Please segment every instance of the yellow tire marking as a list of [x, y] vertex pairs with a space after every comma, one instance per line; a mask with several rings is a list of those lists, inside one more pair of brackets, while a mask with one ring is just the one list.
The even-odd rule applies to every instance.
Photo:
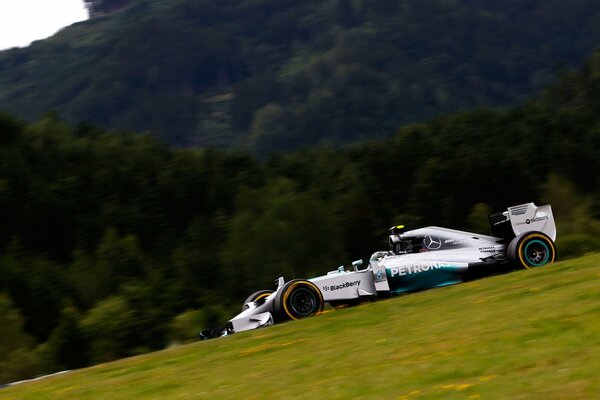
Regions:
[[271, 293], [264, 293], [256, 297], [254, 301], [257, 301], [264, 298], [268, 297]]

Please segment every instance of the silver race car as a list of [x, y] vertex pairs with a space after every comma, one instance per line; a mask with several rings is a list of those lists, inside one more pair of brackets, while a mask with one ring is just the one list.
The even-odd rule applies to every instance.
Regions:
[[362, 300], [450, 285], [516, 269], [540, 267], [556, 261], [556, 228], [550, 204], [538, 207], [533, 203], [511, 206], [507, 211], [491, 214], [489, 218], [493, 236], [484, 235], [432, 226], [408, 231], [402, 226], [391, 227], [389, 237], [390, 251], [376, 251], [371, 257], [368, 266], [361, 270], [362, 260], [353, 262], [353, 269], [349, 271], [341, 267], [322, 276], [309, 279], [296, 279], [286, 282], [283, 277], [278, 278], [277, 290], [261, 290], [250, 295], [243, 304], [242, 312], [230, 320], [225, 326], [203, 330], [200, 335], [202, 339], [224, 336], [234, 333], [268, 326], [280, 321], [300, 319], [320, 314], [326, 302], [335, 307], [356, 304]]

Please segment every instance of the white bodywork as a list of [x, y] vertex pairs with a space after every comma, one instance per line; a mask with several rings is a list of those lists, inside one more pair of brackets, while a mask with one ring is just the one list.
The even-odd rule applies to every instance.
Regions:
[[273, 325], [274, 321], [271, 312], [266, 312], [256, 313], [256, 306], [252, 303], [253, 304], [247, 303], [250, 304], [249, 308], [242, 312], [232, 319], [230, 321], [234, 332], [238, 332], [255, 329], [262, 327]]
[[507, 213], [510, 219], [513, 230], [516, 235], [530, 231], [537, 231], [542, 232], [555, 241], [556, 237], [556, 228], [552, 211], [550, 204], [538, 207], [533, 203], [528, 203], [526, 204], [510, 207], [509, 208]]
[[363, 296], [376, 296], [376, 290], [374, 282], [374, 275], [370, 267], [361, 271], [345, 271], [341, 270], [329, 272], [327, 275], [310, 279], [309, 280], [318, 286], [322, 293], [324, 301], [346, 300], [353, 299]]

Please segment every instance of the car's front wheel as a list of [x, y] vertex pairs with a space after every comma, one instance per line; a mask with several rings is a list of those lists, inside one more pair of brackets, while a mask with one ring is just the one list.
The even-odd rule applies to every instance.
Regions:
[[519, 235], [512, 240], [507, 249], [507, 256], [510, 262], [517, 268], [523, 268], [527, 269], [531, 268], [544, 266], [555, 261], [557, 254], [555, 243], [548, 236], [541, 232], [527, 232]]
[[242, 307], [242, 311], [244, 311], [249, 308], [248, 307], [247, 303], [254, 302], [258, 302], [260, 306], [260, 304], [264, 303], [264, 302], [268, 296], [272, 294], [274, 292], [271, 290], [259, 290], [259, 291], [252, 293], [244, 302]]
[[323, 311], [324, 303], [323, 297], [318, 287], [310, 281], [300, 279], [296, 279], [286, 283], [278, 293], [274, 301], [275, 312], [278, 319], [283, 320], [290, 319], [294, 320], [308, 317], [316, 315]]

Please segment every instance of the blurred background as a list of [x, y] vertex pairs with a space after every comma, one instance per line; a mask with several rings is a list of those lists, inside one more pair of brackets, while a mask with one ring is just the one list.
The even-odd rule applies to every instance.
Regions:
[[221, 324], [237, 312], [249, 292], [273, 287], [276, 277], [312, 277], [387, 247], [387, 227], [401, 223], [411, 228], [432, 224], [490, 234], [486, 215], [523, 202], [551, 203], [557, 220], [560, 259], [600, 250], [600, 5], [595, 1], [404, 0], [94, 0], [84, 2], [90, 18], [29, 46], [0, 51], [0, 327], [0, 383], [68, 368], [75, 368], [195, 340], [200, 328]]

